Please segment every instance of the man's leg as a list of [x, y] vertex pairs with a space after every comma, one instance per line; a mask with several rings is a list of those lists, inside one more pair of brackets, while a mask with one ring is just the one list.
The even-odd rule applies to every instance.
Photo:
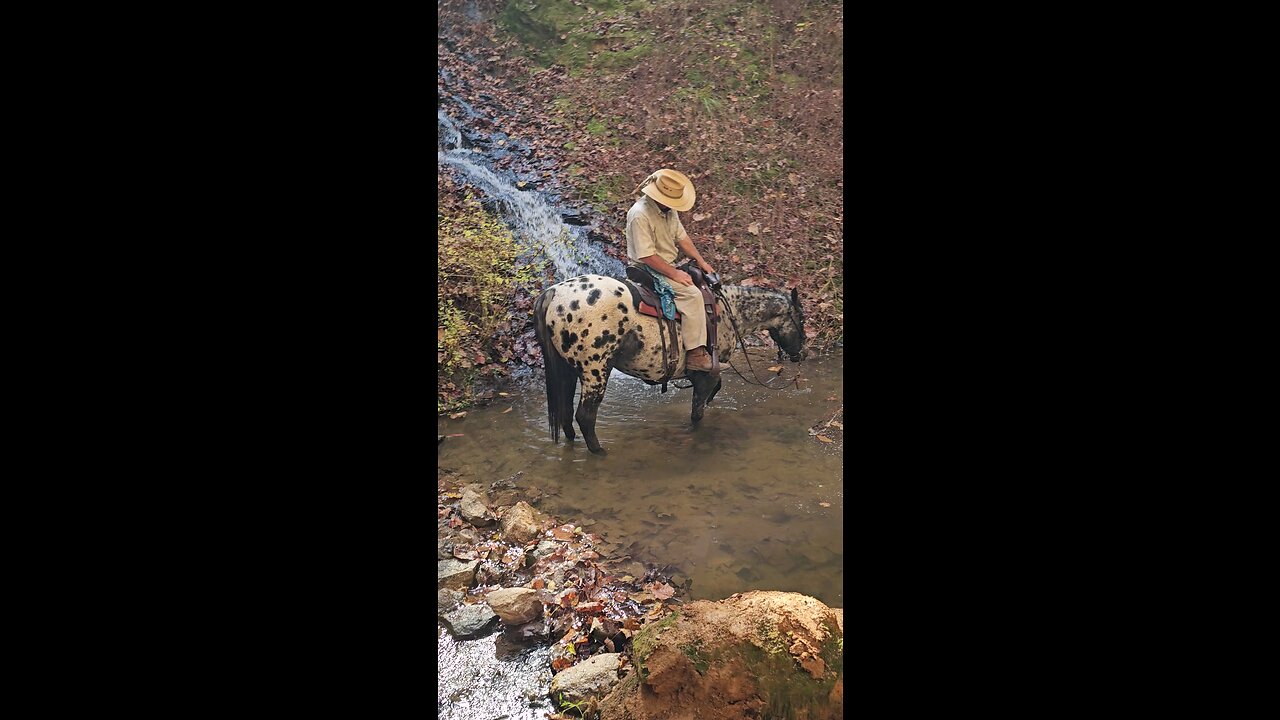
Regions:
[[688, 354], [686, 358], [686, 369], [710, 371], [712, 367], [710, 356], [705, 346], [707, 341], [705, 308], [701, 291], [693, 286], [685, 286], [675, 282], [671, 283], [675, 293], [675, 300], [677, 308], [682, 315], [681, 324], [683, 341]]

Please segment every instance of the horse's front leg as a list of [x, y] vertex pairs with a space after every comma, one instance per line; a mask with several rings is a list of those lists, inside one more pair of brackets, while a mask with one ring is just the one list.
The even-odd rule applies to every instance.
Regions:
[[693, 386], [694, 392], [691, 419], [694, 424], [698, 423], [704, 415], [705, 407], [719, 390], [720, 380], [719, 376], [713, 377], [709, 372], [689, 372], [689, 378]]
[[603, 399], [607, 384], [609, 367], [593, 368], [588, 366], [584, 368], [581, 384], [581, 395], [575, 417], [588, 448], [592, 453], [601, 454], [605, 453], [599, 442], [595, 429], [598, 407]]

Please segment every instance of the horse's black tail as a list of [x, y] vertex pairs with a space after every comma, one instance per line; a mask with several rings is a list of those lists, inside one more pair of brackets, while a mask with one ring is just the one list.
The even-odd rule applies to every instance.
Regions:
[[562, 424], [565, 420], [572, 422], [572, 400], [577, 378], [571, 365], [563, 358], [555, 347], [546, 323], [546, 307], [554, 296], [554, 289], [548, 289], [541, 293], [534, 305], [534, 321], [535, 333], [541, 347], [544, 363], [549, 423], [553, 442], [558, 443]]

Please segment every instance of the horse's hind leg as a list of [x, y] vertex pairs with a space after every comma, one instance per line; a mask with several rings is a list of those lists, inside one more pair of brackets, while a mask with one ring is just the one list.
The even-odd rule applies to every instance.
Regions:
[[558, 399], [561, 408], [563, 409], [559, 416], [561, 420], [561, 427], [567, 442], [573, 442], [576, 438], [576, 434], [573, 426], [574, 418], [572, 414], [574, 393], [578, 383], [575, 378], [573, 382], [559, 389], [560, 396]]
[[592, 453], [601, 454], [605, 453], [599, 442], [595, 431], [595, 427], [598, 408], [603, 398], [607, 385], [609, 369], [606, 365], [603, 369], [585, 369], [581, 383], [581, 396], [575, 416], [580, 429], [589, 449]]

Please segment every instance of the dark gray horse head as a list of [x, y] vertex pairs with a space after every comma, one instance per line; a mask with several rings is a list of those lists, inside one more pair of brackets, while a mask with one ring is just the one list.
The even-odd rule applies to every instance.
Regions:
[[768, 327], [768, 332], [773, 341], [784, 351], [792, 362], [799, 362], [807, 356], [804, 347], [805, 340], [803, 312], [800, 303], [797, 289], [793, 288], [790, 295], [789, 301], [788, 316], [776, 325]]

